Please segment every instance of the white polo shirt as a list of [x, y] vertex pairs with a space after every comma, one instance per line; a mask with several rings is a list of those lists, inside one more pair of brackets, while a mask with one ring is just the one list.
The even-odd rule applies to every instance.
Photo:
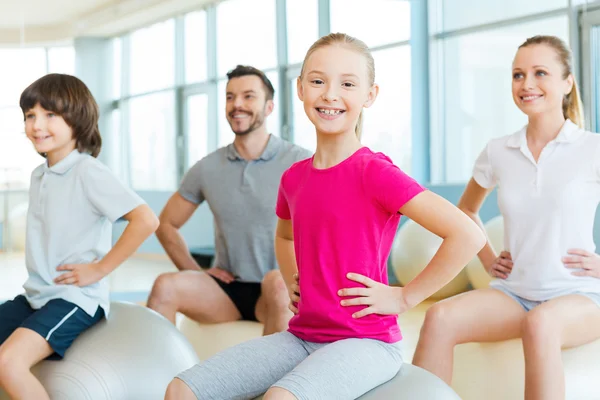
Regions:
[[65, 264], [86, 263], [103, 258], [112, 247], [112, 223], [138, 206], [145, 203], [140, 197], [120, 182], [105, 165], [91, 156], [75, 150], [51, 168], [45, 163], [36, 168], [32, 173], [29, 197], [26, 238], [26, 264], [29, 276], [24, 286], [26, 297], [33, 309], [39, 309], [52, 299], [60, 298], [75, 304], [92, 317], [100, 305], [108, 316], [109, 310], [109, 292], [106, 280], [82, 288], [72, 285], [56, 285], [54, 279], [66, 271], [56, 271], [57, 267]]
[[506, 280], [494, 279], [490, 286], [506, 289], [519, 296], [530, 300], [543, 301], [577, 291], [600, 293], [600, 279], [591, 277], [578, 277], [571, 274], [574, 270], [565, 267], [561, 259], [569, 249], [578, 248], [594, 252], [593, 230], [594, 218], [600, 199], [600, 135], [583, 130], [568, 119], [556, 138], [545, 147], [536, 163], [527, 145], [526, 126], [515, 134], [491, 140], [475, 162], [473, 177], [480, 186], [488, 189], [498, 184], [498, 205], [504, 220], [504, 240], [505, 250], [511, 253], [514, 265], [511, 273]]

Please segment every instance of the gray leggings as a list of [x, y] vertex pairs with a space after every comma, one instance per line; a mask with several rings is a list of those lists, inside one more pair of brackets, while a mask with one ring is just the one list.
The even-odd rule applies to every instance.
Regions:
[[282, 332], [248, 341], [228, 349], [189, 369], [176, 377], [181, 380], [191, 389], [199, 400], [251, 399], [264, 393], [272, 386], [283, 388], [289, 391], [299, 400], [352, 400], [393, 378], [402, 366], [401, 348], [399, 343], [392, 344], [370, 339], [347, 339], [329, 343], [314, 343], [301, 340], [289, 332]]

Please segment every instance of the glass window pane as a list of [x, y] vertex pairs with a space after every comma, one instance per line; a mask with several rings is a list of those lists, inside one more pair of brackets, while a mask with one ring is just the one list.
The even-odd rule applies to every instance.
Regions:
[[170, 191], [176, 189], [177, 170], [176, 155], [175, 120], [175, 97], [173, 92], [169, 91], [133, 98], [129, 102], [129, 138], [128, 149], [130, 164], [131, 184], [135, 190], [166, 190]]
[[219, 75], [223, 76], [238, 64], [249, 65], [262, 69], [277, 66], [275, 0], [229, 0], [219, 3], [217, 10], [217, 58]]
[[292, 123], [291, 127], [294, 143], [313, 152], [316, 150], [316, 131], [314, 126], [305, 113], [303, 102], [298, 98], [297, 91], [297, 81], [296, 78], [289, 80], [290, 88], [290, 92], [292, 96]]
[[206, 34], [207, 30], [206, 23], [206, 11], [198, 11], [186, 15], [184, 20], [185, 28], [185, 70], [186, 82], [190, 83], [202, 81], [207, 78], [207, 43]]
[[135, 31], [131, 35], [130, 46], [130, 94], [137, 94], [165, 88], [174, 85], [175, 66], [174, 35], [174, 20], [172, 19]]
[[10, 62], [0, 62], [0, 106], [14, 106], [18, 105], [21, 93], [28, 86], [36, 80], [46, 74], [46, 53], [44, 48], [5, 48], [0, 50], [0, 60], [10, 60]]
[[310, 47], [318, 38], [318, 0], [287, 0], [286, 6], [287, 18], [288, 59], [291, 64], [303, 62], [306, 53]]
[[440, 99], [441, 113], [436, 117], [444, 121], [442, 129], [445, 133], [446, 180], [452, 182], [464, 182], [470, 178], [475, 160], [486, 144], [491, 138], [511, 134], [527, 123], [526, 118], [516, 106], [512, 98], [511, 65], [518, 46], [527, 38], [534, 35], [545, 34], [555, 35], [568, 42], [569, 34], [568, 20], [566, 16], [552, 18], [495, 30], [486, 31], [445, 39], [441, 43], [445, 60], [441, 67], [444, 80], [438, 83], [443, 93]]
[[[218, 86], [218, 107], [219, 111], [218, 122], [219, 130], [218, 147], [223, 147], [233, 142], [235, 135], [231, 129], [225, 115], [226, 103], [225, 94], [226, 96], [226, 86], [227, 80], [220, 80]], [[275, 90], [274, 109], [271, 115], [267, 119], [267, 129], [269, 133], [277, 136], [281, 136], [280, 109], [278, 109], [284, 105], [278, 103], [279, 95], [279, 80], [277, 72], [267, 72], [266, 75], [271, 82]]]
[[193, 95], [187, 98], [187, 108], [186, 112], [187, 118], [187, 157], [188, 161], [186, 170], [192, 166], [198, 161], [208, 154], [208, 94], [204, 94]]
[[373, 151], [382, 152], [391, 158], [394, 163], [407, 173], [411, 171], [411, 61], [410, 46], [409, 45], [373, 52], [376, 70], [376, 81], [380, 87], [380, 92], [374, 104], [369, 108], [364, 110], [363, 130], [361, 141]]
[[112, 80], [113, 85], [112, 88], [112, 98], [117, 99], [121, 97], [122, 73], [122, 38], [116, 38], [112, 40], [113, 57]]
[[497, 21], [525, 16], [568, 7], [570, 0], [532, 0], [524, 1], [518, 0], [486, 1], [478, 2], [476, 7], [472, 0], [436, 0], [430, 2], [429, 10], [436, 16], [431, 19], [432, 23], [432, 29], [434, 32], [449, 31], [493, 22]]
[[48, 63], [49, 61], [48, 70], [49, 73], [60, 73], [64, 74], [75, 75], [75, 52], [74, 47], [70, 46], [64, 47], [56, 47], [48, 49]]
[[410, 39], [410, 1], [374, 0], [331, 0], [330, 4], [331, 22], [331, 31], [346, 33], [363, 41], [370, 47], [380, 46], [386, 44]]
[[103, 138], [107, 138], [106, 142], [110, 145], [105, 149], [102, 149], [107, 160], [107, 164], [112, 171], [124, 182], [126, 182], [128, 177], [125, 163], [125, 159], [123, 138], [121, 135], [121, 118], [122, 120], [121, 110], [119, 108], [111, 110], [108, 117], [107, 130], [103, 131], [102, 134]]
[[0, 188], [23, 189], [29, 187], [30, 179], [30, 175], [34, 168], [43, 163], [43, 158], [36, 152], [31, 143], [27, 138], [24, 132], [24, 128], [23, 115], [21, 109], [17, 106], [10, 107], [0, 107], [0, 171], [1, 173]]

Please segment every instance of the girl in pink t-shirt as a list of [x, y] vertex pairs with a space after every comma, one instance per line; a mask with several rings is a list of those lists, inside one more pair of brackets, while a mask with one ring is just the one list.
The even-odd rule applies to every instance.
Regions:
[[[401, 336], [396, 317], [430, 296], [450, 281], [485, 244], [484, 233], [467, 216], [444, 199], [424, 189], [382, 154], [373, 152], [360, 144], [362, 108], [372, 106], [380, 89], [374, 82], [374, 61], [364, 42], [343, 34], [330, 34], [320, 39], [308, 50], [298, 82], [298, 95], [317, 133], [317, 150], [312, 158], [294, 164], [282, 176], [276, 211], [279, 218], [275, 241], [276, 255], [284, 279], [290, 288], [291, 307], [295, 313], [287, 331], [252, 340], [227, 350], [179, 375], [169, 387], [166, 399], [219, 399], [240, 398], [249, 399], [266, 392], [264, 399], [354, 399], [393, 378], [402, 366], [399, 343]], [[402, 213], [445, 240], [427, 267], [404, 288], [387, 286], [387, 260]]]

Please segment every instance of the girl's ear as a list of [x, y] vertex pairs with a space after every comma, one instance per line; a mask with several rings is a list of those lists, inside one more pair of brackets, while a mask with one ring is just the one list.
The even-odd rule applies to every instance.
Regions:
[[370, 89], [368, 93], [367, 99], [363, 106], [363, 107], [367, 108], [371, 106], [375, 101], [378, 95], [379, 91], [379, 87], [377, 84], [373, 84]]
[[303, 90], [301, 77], [298, 77], [297, 80], [297, 94], [300, 101], [303, 101]]

